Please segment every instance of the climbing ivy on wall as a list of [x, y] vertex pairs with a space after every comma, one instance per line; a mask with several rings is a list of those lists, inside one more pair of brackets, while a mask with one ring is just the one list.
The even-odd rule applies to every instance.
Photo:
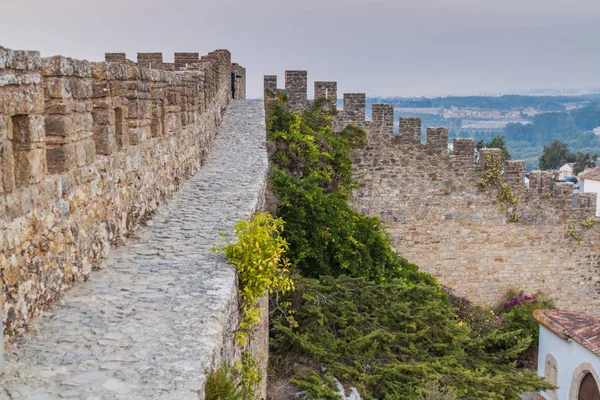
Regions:
[[[213, 251], [221, 251], [236, 268], [239, 281], [238, 291], [241, 307], [241, 317], [240, 326], [235, 338], [238, 345], [245, 346], [252, 331], [259, 324], [263, 311], [259, 303], [261, 297], [275, 292], [284, 294], [295, 287], [289, 273], [289, 261], [283, 254], [288, 248], [287, 242], [281, 235], [283, 231], [283, 220], [264, 212], [257, 212], [249, 221], [241, 220], [235, 226], [235, 235], [233, 241], [220, 248], [213, 247]], [[247, 348], [242, 352], [242, 357], [233, 370], [234, 381], [222, 367], [209, 375], [211, 386], [207, 386], [206, 395], [212, 395], [214, 399], [235, 399], [252, 400], [256, 398], [256, 390], [264, 378], [256, 360]]]
[[491, 155], [487, 155], [485, 162], [485, 172], [484, 177], [477, 182], [477, 186], [479, 190], [484, 191], [490, 188], [496, 188], [498, 192], [497, 197], [498, 201], [503, 204], [502, 209], [507, 210], [510, 206], [509, 217], [509, 221], [513, 222], [517, 222], [520, 218], [517, 213], [517, 207], [519, 203], [519, 199], [514, 195], [511, 187], [503, 182], [501, 175], [502, 171], [502, 161], [500, 157], [492, 157]]
[[519, 393], [548, 388], [547, 383], [535, 373], [516, 369], [516, 358], [530, 345], [532, 338], [498, 327], [483, 331], [474, 331], [468, 320], [457, 318], [455, 307], [432, 276], [424, 273], [392, 250], [388, 237], [378, 219], [362, 215], [349, 207], [347, 200], [356, 184], [352, 181], [350, 152], [365, 143], [365, 132], [358, 127], [347, 127], [339, 134], [334, 134], [331, 127], [336, 110], [319, 99], [310, 110], [300, 113], [286, 112], [285, 98], [279, 97], [268, 107], [270, 155], [274, 171], [270, 181], [272, 190], [278, 198], [277, 214], [286, 223], [282, 235], [290, 246], [285, 253], [293, 267], [295, 291], [271, 297], [271, 381], [282, 380], [292, 382], [310, 398], [338, 399], [335, 379], [357, 388], [364, 399], [408, 399], [431, 398], [442, 392], [448, 398], [473, 399], [518, 399]]
[[283, 220], [279, 218], [274, 218], [268, 213], [261, 212], [255, 214], [250, 221], [240, 220], [235, 226], [235, 236], [234, 241], [219, 249], [215, 249], [223, 252], [229, 261], [236, 266], [239, 279], [239, 294], [242, 307], [242, 319], [235, 340], [242, 345], [246, 344], [249, 333], [260, 321], [262, 311], [259, 305], [259, 299], [266, 294], [276, 291], [284, 292], [293, 289], [293, 282], [289, 275], [288, 260], [283, 254], [288, 247], [286, 240], [281, 236], [283, 229]]

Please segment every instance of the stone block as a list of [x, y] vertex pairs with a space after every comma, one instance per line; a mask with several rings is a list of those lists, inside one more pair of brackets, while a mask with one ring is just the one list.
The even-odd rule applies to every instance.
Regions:
[[86, 165], [88, 165], [94, 163], [96, 154], [95, 143], [93, 139], [94, 138], [89, 137], [82, 140], [81, 141], [81, 145], [82, 151], [85, 155], [85, 161]]
[[16, 186], [19, 187], [40, 182], [45, 177], [47, 169], [46, 166], [46, 151], [45, 147], [32, 147], [26, 144], [14, 143], [13, 147], [15, 163], [14, 173]]
[[15, 189], [15, 181], [14, 170], [15, 166], [13, 150], [12, 143], [8, 140], [0, 140], [0, 170], [2, 173], [0, 181], [0, 194], [9, 192]]
[[93, 91], [93, 85], [91, 79], [75, 78], [70, 78], [68, 82], [69, 82], [69, 87], [73, 98], [78, 99], [88, 99], [92, 97]]
[[18, 143], [25, 143], [29, 144], [36, 143], [43, 143], [45, 139], [44, 117], [40, 115], [15, 115], [9, 121], [9, 125], [8, 130], [10, 139]]
[[116, 150], [116, 146], [115, 129], [113, 125], [94, 125], [92, 137], [95, 144], [96, 152], [97, 154], [108, 155], [112, 154]]
[[107, 108], [109, 109], [101, 108], [94, 108], [92, 113], [94, 125], [115, 125], [115, 113], [113, 109]]
[[86, 165], [87, 165], [86, 155], [87, 157], [84, 141], [79, 141], [73, 144], [77, 145], [76, 146], [76, 162], [78, 167], [82, 167]]
[[49, 77], [44, 79], [45, 96], [49, 99], [68, 99], [72, 97], [69, 89], [67, 79], [63, 77]]
[[113, 108], [113, 101], [110, 99], [95, 99], [92, 104], [92, 110]]
[[140, 119], [143, 118], [142, 102], [140, 101], [132, 101], [127, 104], [127, 112], [128, 118], [136, 119]]
[[41, 78], [39, 72], [21, 72], [7, 71], [9, 72], [0, 73], [0, 86], [15, 85], [36, 85], [41, 83]]
[[137, 53], [137, 63], [139, 67], [144, 68], [161, 68], [163, 61], [163, 57], [162, 53]]
[[420, 118], [399, 118], [399, 137], [400, 141], [404, 144], [413, 146], [421, 144], [421, 129], [422, 123]]
[[0, 87], [0, 114], [8, 115], [31, 114], [42, 114], [44, 110], [44, 97], [42, 87], [39, 85], [27, 85], [25, 86], [8, 86]]
[[82, 117], [81, 118], [80, 122], [82, 127], [84, 137], [85, 136], [87, 136], [91, 135], [93, 128], [94, 119], [91, 113], [84, 113], [82, 114], [78, 114]]
[[127, 65], [125, 80], [132, 80], [136, 81], [140, 79], [141, 79], [141, 73], [140, 69], [136, 66], [132, 65]]
[[[343, 111], [352, 121], [359, 122], [363, 122], [365, 119], [366, 105], [366, 93], [343, 93]], [[294, 74], [288, 77], [288, 73], [303, 72], [301, 71], [286, 71], [286, 90], [290, 90], [294, 91], [290, 95], [290, 99], [292, 95], [296, 96], [296, 101], [302, 101], [306, 100], [306, 92], [303, 88], [301, 93], [299, 90], [299, 78]], [[305, 87], [304, 80], [301, 87]], [[291, 89], [287, 89], [289, 85]]]
[[44, 81], [45, 92], [46, 98], [53, 99], [68, 99], [72, 98], [79, 99], [84, 99], [91, 98], [94, 92], [92, 82], [90, 79], [85, 79], [73, 77], [46, 77]]
[[86, 78], [91, 76], [91, 63], [86, 60], [78, 60], [62, 56], [55, 56], [53, 57], [43, 58], [41, 70], [43, 76], [47, 77], [64, 76], [73, 76]]
[[[2, 217], [3, 219], [6, 214], [6, 200], [4, 196], [0, 196], [0, 220]], [[2, 241], [0, 238], [0, 250], [2, 247]], [[0, 181], [0, 189], [1, 191], [2, 184]], [[1, 297], [1, 292], [0, 294], [0, 299]], [[0, 268], [1, 270], [1, 265]], [[0, 236], [1, 238], [1, 234]], [[1, 370], [0, 372], [1, 374]]]
[[448, 128], [442, 127], [428, 127], [426, 131], [426, 143], [429, 150], [435, 151], [439, 151], [443, 152], [447, 151], [448, 147]]
[[92, 98], [96, 99], [97, 98], [103, 98], [107, 97], [111, 94], [109, 82], [107, 81], [97, 81], [99, 82], [94, 82], [92, 86]]
[[121, 96], [125, 97], [126, 96], [128, 92], [127, 88], [128, 82], [124, 81], [110, 81], [110, 92], [112, 96], [116, 97]]
[[474, 151], [475, 143], [473, 138], [454, 138], [453, 143], [453, 155], [457, 156], [461, 156], [467, 157], [473, 159], [474, 157]]
[[106, 79], [111, 80], [125, 80], [128, 78], [128, 74], [129, 66], [126, 64], [111, 63], [107, 65]]
[[138, 126], [140, 127], [129, 128], [129, 137], [131, 145], [136, 145], [140, 143], [145, 140], [152, 135], [151, 128], [150, 126]]
[[479, 165], [487, 169], [492, 166], [501, 166], [501, 158], [502, 150], [494, 148], [483, 148], [479, 150]]
[[72, 141], [75, 135], [75, 128], [74, 124], [73, 117], [69, 115], [50, 115], [46, 117], [46, 134], [48, 137], [52, 136], [63, 139], [57, 139], [65, 143]]
[[158, 118], [153, 118], [150, 125], [151, 129], [151, 137], [157, 137], [162, 135], [162, 123], [160, 119]]
[[171, 136], [176, 134], [179, 129], [181, 125], [179, 115], [178, 113], [168, 113], [166, 116], [166, 122], [165, 124], [166, 134]]
[[9, 130], [9, 121], [10, 121], [9, 117], [4, 116], [0, 116], [0, 142], [8, 138]]
[[101, 80], [106, 80], [107, 78], [107, 68], [108, 64], [103, 62], [92, 62], [91, 65], [91, 77], [92, 77], [94, 81]]
[[200, 59], [200, 54], [195, 52], [176, 52], [174, 55], [174, 60], [175, 68], [178, 69], [182, 68], [189, 64], [198, 63]]
[[[141, 79], [145, 81], [155, 82], [160, 81], [162, 75], [161, 74], [161, 70], [155, 69], [151, 69], [143, 68], [140, 70], [141, 74]], [[162, 63], [157, 66], [154, 65], [156, 64], [152, 64], [152, 68], [162, 68]]]
[[40, 53], [37, 51], [27, 51], [7, 49], [0, 47], [0, 69], [32, 70], [36, 71], [40, 69], [42, 63]]
[[47, 149], [47, 166], [49, 174], [60, 174], [68, 171], [77, 165], [77, 143], [69, 143], [57, 146], [49, 146]]
[[105, 53], [105, 61], [108, 62], [124, 63], [127, 61], [126, 57], [126, 53]]
[[64, 115], [71, 113], [73, 110], [73, 104], [70, 100], [65, 100], [61, 101], [55, 100], [56, 101], [46, 102], [45, 107], [45, 112], [44, 110], [45, 115], [61, 114]]

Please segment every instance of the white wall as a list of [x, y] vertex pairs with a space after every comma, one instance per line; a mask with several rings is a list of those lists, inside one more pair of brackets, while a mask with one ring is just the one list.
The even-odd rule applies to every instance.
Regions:
[[570, 177], [574, 176], [572, 168], [571, 170], [563, 169], [565, 170], [561, 169], [559, 173], [559, 179], [564, 179], [562, 178]]
[[[597, 373], [600, 373], [600, 358], [575, 341], [568, 341], [561, 338], [545, 327], [540, 325], [540, 335], [538, 355], [538, 376], [545, 376], [545, 364], [546, 356], [549, 352], [556, 359], [558, 368], [558, 387], [557, 394], [559, 400], [569, 400], [569, 395], [570, 387], [575, 369], [583, 363], [587, 363], [591, 364]], [[549, 396], [543, 394], [544, 398], [550, 400]]]
[[580, 190], [586, 193], [590, 192], [599, 194], [598, 195], [598, 200], [596, 210], [596, 217], [600, 216], [600, 181], [591, 180], [587, 179], [585, 179], [581, 181], [581, 185]]

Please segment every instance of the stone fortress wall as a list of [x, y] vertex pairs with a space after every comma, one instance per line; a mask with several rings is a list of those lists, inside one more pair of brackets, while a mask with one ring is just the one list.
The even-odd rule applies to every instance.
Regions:
[[[17, 51], [0, 47], [0, 285], [5, 333], [12, 334], [24, 327], [37, 310], [59, 297], [73, 282], [87, 279], [92, 269], [100, 267], [111, 246], [121, 244], [137, 225], [146, 219], [197, 170], [207, 156], [223, 113], [231, 98], [231, 68], [244, 69], [233, 63], [228, 50], [217, 50], [201, 57], [196, 53], [176, 53], [174, 64], [164, 63], [160, 53], [138, 53], [137, 64], [126, 59], [125, 53], [106, 53], [106, 62], [92, 62], [59, 56], [44, 58], [36, 51]], [[246, 93], [240, 82], [239, 99]]]
[[[380, 217], [389, 231], [393, 247], [409, 260], [418, 264], [421, 269], [436, 276], [441, 284], [477, 302], [491, 304], [500, 300], [507, 290], [517, 287], [531, 293], [540, 291], [554, 299], [559, 308], [600, 315], [600, 228], [592, 222], [595, 214], [596, 198], [594, 194], [574, 193], [571, 184], [554, 184], [549, 172], [531, 171], [529, 187], [524, 186], [525, 163], [521, 161], [506, 161], [502, 181], [510, 187], [519, 202], [516, 208], [517, 222], [511, 222], [513, 207], [498, 200], [498, 191], [494, 186], [480, 191], [476, 184], [485, 176], [487, 159], [497, 160], [501, 152], [496, 149], [483, 149], [479, 154], [480, 163], [476, 163], [473, 139], [454, 139], [452, 155], [448, 151], [448, 130], [444, 128], [428, 128], [426, 142], [421, 144], [421, 120], [414, 118], [400, 118], [399, 135], [393, 135], [393, 105], [373, 104], [371, 121], [365, 118], [366, 105], [365, 94], [343, 94], [344, 105], [338, 114], [339, 126], [350, 123], [364, 127], [368, 133], [368, 141], [355, 155], [354, 174], [360, 185], [352, 201], [354, 208], [368, 215]], [[277, 76], [265, 76], [265, 99], [274, 93], [286, 94], [292, 111], [308, 108], [306, 71], [285, 71], [285, 89], [277, 89]], [[336, 82], [315, 82], [313, 98], [324, 97], [338, 99]]]

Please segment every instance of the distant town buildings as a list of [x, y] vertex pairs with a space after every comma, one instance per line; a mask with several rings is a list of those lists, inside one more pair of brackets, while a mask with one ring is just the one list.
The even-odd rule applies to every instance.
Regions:
[[558, 179], [561, 180], [568, 177], [572, 177], [574, 176], [573, 169], [574, 163], [567, 163], [560, 167], [559, 172]]

